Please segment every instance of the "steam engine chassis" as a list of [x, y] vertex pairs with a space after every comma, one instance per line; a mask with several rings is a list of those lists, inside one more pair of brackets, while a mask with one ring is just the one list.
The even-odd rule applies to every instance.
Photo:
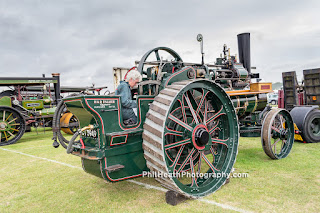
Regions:
[[[78, 118], [81, 129], [73, 136], [68, 145], [67, 152], [81, 157], [83, 169], [87, 172], [112, 182], [119, 181], [142, 176], [143, 171], [150, 171], [159, 175], [156, 179], [165, 187], [186, 197], [193, 198], [204, 196], [217, 190], [225, 183], [226, 179], [224, 175], [211, 175], [216, 174], [230, 173], [235, 162], [238, 150], [239, 128], [249, 128], [253, 126], [261, 131], [262, 144], [265, 152], [271, 159], [280, 159], [286, 157], [291, 150], [294, 138], [293, 122], [289, 113], [285, 109], [266, 110], [267, 101], [266, 94], [271, 91], [271, 83], [251, 83], [251, 79], [259, 77], [258, 74], [251, 73], [250, 60], [250, 34], [246, 33], [238, 35], [240, 63], [230, 54], [230, 50], [224, 45], [223, 54], [214, 65], [202, 63], [185, 63], [174, 50], [166, 47], [158, 47], [147, 52], [142, 58], [138, 64], [137, 70], [142, 74], [143, 78], [136, 91], [138, 123], [134, 125], [124, 126], [122, 118], [120, 96], [113, 95], [101, 96], [79, 96], [63, 99], [68, 109]], [[172, 60], [164, 60], [160, 55], [169, 55]], [[185, 172], [192, 174], [188, 176], [178, 176]], [[80, 142], [74, 142], [79, 134]], [[149, 61], [153, 55], [157, 60]], [[202, 42], [201, 34], [197, 39]]]

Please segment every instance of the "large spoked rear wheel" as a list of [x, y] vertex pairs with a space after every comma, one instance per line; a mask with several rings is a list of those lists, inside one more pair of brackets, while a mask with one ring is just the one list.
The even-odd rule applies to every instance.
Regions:
[[2, 106], [1, 108], [0, 106], [0, 146], [9, 145], [15, 143], [22, 137], [24, 133], [26, 128], [25, 121], [20, 112], [13, 108], [9, 107]]
[[261, 137], [262, 141], [262, 145], [265, 152], [271, 159], [279, 159], [287, 157], [291, 150], [294, 142], [294, 126], [292, 118], [289, 112], [283, 109], [273, 109], [267, 114], [262, 127], [262, 133]]
[[229, 97], [221, 87], [210, 81], [204, 80], [198, 80], [194, 81], [184, 81], [175, 83], [162, 90], [151, 105], [144, 125], [143, 142], [144, 155], [147, 162], [148, 167], [162, 185], [187, 197], [195, 198], [204, 196], [217, 190], [225, 183], [227, 176], [231, 171], [236, 159], [239, 135], [238, 122], [233, 105]]

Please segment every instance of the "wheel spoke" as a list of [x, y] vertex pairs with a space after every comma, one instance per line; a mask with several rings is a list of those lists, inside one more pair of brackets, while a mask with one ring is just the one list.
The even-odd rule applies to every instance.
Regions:
[[5, 121], [5, 109], [3, 112], [3, 121]]
[[15, 118], [9, 122], [7, 123], [9, 124], [17, 119], [18, 118]]
[[186, 165], [189, 160], [192, 156], [195, 151], [195, 150], [193, 147], [192, 149], [182, 164], [179, 168], [177, 172], [180, 173], [182, 170]]
[[198, 166], [198, 173], [202, 172], [201, 171], [201, 165], [203, 152], [200, 151], [199, 154], [200, 152], [200, 156]]
[[10, 128], [10, 130], [13, 130], [19, 132], [19, 130], [18, 129]]
[[192, 105], [188, 96], [189, 95], [184, 95], [184, 97], [190, 110], [194, 120], [196, 123], [197, 125], [199, 122], [199, 121], [197, 117], [197, 115]]
[[9, 131], [7, 131], [10, 135], [14, 137], [14, 135]]
[[283, 125], [285, 122], [285, 120], [284, 120], [282, 115], [278, 115], [280, 116], [280, 123], [278, 129], [284, 128]]
[[12, 113], [6, 118], [5, 122], [6, 121], [10, 118], [13, 113]]
[[281, 145], [281, 152], [283, 148], [285, 143], [283, 139]]
[[210, 147], [210, 151], [213, 157], [213, 162], [215, 162], [215, 155], [218, 153], [215, 153], [212, 146]]
[[195, 187], [194, 186], [198, 187], [196, 179], [196, 176], [194, 168], [193, 160], [194, 159], [190, 158], [190, 164], [191, 170], [191, 174], [195, 174], [190, 176], [192, 176], [192, 180], [191, 187]]
[[207, 120], [207, 125], [211, 122], [215, 120], [222, 115], [225, 115], [227, 113], [223, 112], [223, 105], [220, 110], [210, 118]]
[[183, 118], [183, 122], [185, 122], [186, 124], [187, 120], [185, 109], [183, 98], [181, 99], [183, 100], [179, 100], [178, 98], [178, 100], [181, 106], [181, 110]]
[[204, 102], [206, 102], [207, 99], [206, 98], [207, 94], [208, 96], [209, 91], [206, 92], [206, 94], [204, 89], [202, 89], [203, 91], [199, 104], [196, 111], [197, 115], [200, 111], [204, 117], [205, 116], [201, 111], [202, 106]]
[[214, 173], [220, 171], [214, 167], [207, 157], [203, 154], [202, 156], [205, 161]]
[[171, 135], [183, 137], [183, 132], [170, 129], [167, 127], [166, 128], [166, 134], [164, 135]]
[[208, 107], [207, 109], [208, 103], [206, 98], [205, 101], [205, 106], [204, 113], [204, 117], [203, 121], [204, 125], [207, 125], [207, 118], [208, 114], [207, 116], [208, 111]]
[[222, 144], [223, 145], [227, 147], [228, 147], [227, 141], [228, 143], [229, 139], [228, 137], [228, 139], [224, 139], [212, 138], [212, 143]]
[[271, 126], [271, 129], [279, 133], [280, 133], [280, 130], [277, 128], [273, 126]]
[[211, 135], [214, 131], [218, 129], [220, 132], [220, 128], [218, 127], [219, 121], [209, 130], [209, 134]]
[[20, 125], [20, 123], [16, 123], [14, 124], [10, 124], [11, 126], [15, 126]]
[[176, 117], [171, 114], [169, 114], [168, 118], [173, 121], [176, 122], [176, 123], [190, 131], [192, 131], [192, 127], [190, 126], [186, 123], [182, 121]]
[[211, 154], [215, 156], [217, 153], [215, 153], [212, 146], [211, 145], [210, 150]]
[[173, 167], [173, 171], [175, 171], [175, 168], [177, 164], [180, 159], [182, 153], [185, 146], [186, 145], [182, 145], [179, 150], [173, 163], [168, 167]]
[[4, 134], [7, 142], [8, 138], [5, 131], [4, 130]]
[[277, 139], [279, 140], [276, 140], [272, 146], [275, 147], [276, 145], [280, 140], [280, 138]]
[[[277, 154], [276, 150], [276, 146], [277, 144], [280, 140], [280, 138], [278, 138], [274, 143], [272, 146], [274, 147], [274, 153]], [[281, 151], [281, 150], [280, 149], [280, 151]]]
[[186, 139], [181, 141], [180, 141], [170, 144], [168, 144], [164, 146], [165, 148], [165, 150], [167, 150], [177, 147], [191, 143], [191, 139]]

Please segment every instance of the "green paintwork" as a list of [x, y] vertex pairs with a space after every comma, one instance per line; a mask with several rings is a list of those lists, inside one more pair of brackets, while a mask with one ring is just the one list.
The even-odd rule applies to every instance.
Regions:
[[[236, 114], [232, 103], [229, 97], [221, 87], [211, 81], [204, 80], [200, 80], [187, 85], [179, 93], [172, 102], [169, 109], [170, 115], [179, 118], [186, 114], [185, 121], [192, 129], [188, 131], [180, 125], [176, 125], [177, 123], [167, 117], [165, 125], [164, 135], [169, 134], [163, 141], [163, 146], [168, 148], [164, 152], [165, 159], [169, 173], [174, 174], [181, 169], [188, 170], [193, 167], [187, 164], [184, 168], [178, 166], [179, 162], [181, 165], [191, 151], [187, 150], [202, 150], [192, 142], [187, 143], [181, 153], [181, 157], [177, 158], [179, 155], [176, 151], [171, 149], [171, 145], [176, 146], [176, 144], [181, 142], [186, 143], [185, 140], [192, 140], [194, 132], [197, 126], [205, 126], [209, 131], [214, 128], [212, 123], [218, 120], [216, 128], [220, 128], [209, 135], [209, 141], [203, 150], [210, 151], [214, 142], [215, 143], [216, 153], [213, 157], [214, 161], [212, 163], [214, 169], [209, 168], [207, 171], [202, 171], [203, 175], [208, 175], [209, 178], [198, 178], [195, 183], [184, 182], [185, 180], [173, 176], [172, 178], [176, 184], [183, 192], [196, 197], [203, 196], [215, 191], [221, 187], [226, 180], [226, 177], [218, 178], [210, 177], [209, 175], [215, 173], [230, 173], [235, 161], [238, 144], [239, 135], [238, 122]], [[206, 100], [210, 106], [208, 116], [205, 116], [206, 110], [202, 113], [199, 112], [199, 124], [195, 123], [191, 112], [186, 107], [185, 113], [181, 111], [182, 106], [188, 106], [188, 104], [183, 96], [188, 96], [193, 109], [198, 109], [196, 102], [196, 98]], [[210, 135], [216, 132], [218, 135], [213, 138]], [[197, 165], [197, 159], [195, 157], [193, 165]], [[217, 116], [217, 120], [211, 118]], [[204, 122], [205, 118], [208, 125]], [[208, 153], [207, 157], [211, 157]], [[215, 113], [210, 113], [215, 110]], [[201, 162], [205, 164], [204, 160]], [[193, 101], [191, 97], [194, 97]], [[181, 135], [176, 136], [175, 134]]]
[[237, 73], [240, 80], [246, 80], [248, 77], [248, 71], [244, 68], [242, 64], [234, 64], [234, 68]]
[[260, 137], [261, 135], [261, 126], [241, 126], [240, 129], [240, 136], [243, 137]]
[[50, 105], [52, 102], [52, 98], [51, 100], [50, 96], [44, 96], [42, 97], [43, 101], [43, 104], [46, 105]]
[[[192, 67], [185, 67], [181, 69], [181, 70], [174, 73], [170, 75], [163, 81], [162, 82], [161, 87], [160, 85], [160, 90], [175, 82], [183, 81], [186, 80], [195, 79], [196, 77], [196, 72], [194, 68]], [[193, 77], [188, 77], [188, 72], [192, 72], [193, 73]]]
[[49, 108], [45, 108], [39, 111], [40, 114], [43, 115], [53, 115], [56, 109], [56, 107], [53, 107]]
[[267, 103], [267, 98], [265, 94], [253, 94], [255, 95], [250, 95], [232, 96], [230, 97], [232, 100], [234, 106], [237, 110], [237, 114], [240, 119], [247, 116], [256, 111], [261, 111], [266, 107]]
[[13, 79], [8, 78], [4, 79], [5, 78], [1, 78], [0, 81], [0, 86], [9, 85], [31, 85], [38, 84], [36, 85], [42, 84], [57, 83], [57, 80], [51, 79], [53, 80], [51, 80], [45, 79], [47, 80], [38, 79], [34, 78], [36, 79], [19, 79], [11, 78]]
[[[226, 174], [230, 173], [237, 157], [239, 133], [239, 120], [247, 136], [255, 136], [261, 125], [261, 117], [254, 112], [263, 110], [267, 104], [266, 95], [252, 92], [245, 89], [255, 75], [249, 75], [247, 71], [242, 64], [238, 64], [233, 56], [227, 58], [225, 46], [224, 48], [225, 58], [218, 58], [216, 66], [183, 62], [179, 55], [169, 48], [159, 47], [147, 52], [140, 61], [137, 69], [142, 75], [143, 79], [138, 88], [139, 94], [136, 98], [138, 119], [137, 124], [130, 126], [123, 126], [120, 96], [77, 96], [63, 99], [70, 112], [78, 118], [80, 128], [86, 127], [90, 124], [94, 125], [93, 129], [82, 132], [79, 143], [73, 144], [73, 154], [81, 157], [83, 169], [90, 174], [100, 177], [112, 182], [141, 176], [143, 171], [156, 171], [174, 174], [188, 171], [195, 175], [195, 170], [210, 177], [192, 178], [188, 180], [174, 176], [167, 180], [158, 179], [162, 184], [175, 191], [191, 197], [202, 197], [217, 190], [225, 183], [227, 176], [212, 177], [211, 174]], [[163, 51], [172, 56], [176, 60], [163, 60], [159, 53]], [[239, 90], [239, 92], [228, 95], [225, 90]], [[148, 60], [149, 56], [155, 54], [156, 61]], [[150, 103], [154, 103], [152, 109], [148, 112]], [[203, 160], [206, 166], [201, 167]], [[144, 126], [147, 113], [148, 117]]]
[[[147, 171], [146, 163], [143, 156], [142, 141], [143, 124], [150, 104], [153, 100], [154, 96], [144, 96], [137, 96], [138, 110], [138, 123], [133, 126], [127, 127], [123, 125], [120, 100], [120, 96], [81, 96], [64, 99], [66, 106], [79, 120], [80, 124], [80, 128], [93, 124], [96, 128], [92, 130], [88, 130], [81, 135], [84, 147], [78, 145], [74, 146], [76, 153], [82, 153], [86, 159], [83, 162], [84, 169], [88, 172], [94, 175], [100, 174], [105, 179], [109, 181], [117, 181], [127, 178], [141, 175], [142, 171]], [[115, 171], [108, 172], [105, 168], [118, 164], [125, 167]], [[94, 155], [97, 159], [91, 160]]]
[[0, 106], [7, 106], [12, 107], [12, 105], [11, 98], [7, 96], [3, 96], [5, 97], [0, 98]]
[[43, 100], [22, 100], [22, 106], [26, 109], [30, 110], [35, 109], [39, 110], [44, 108]]
[[[138, 122], [135, 126], [125, 127], [122, 123], [122, 117], [120, 100], [120, 96], [78, 96], [64, 99], [66, 106], [79, 120], [80, 128], [93, 124], [96, 128], [93, 130], [88, 130], [83, 133], [81, 137], [84, 147], [80, 144], [74, 146], [75, 151], [74, 154], [82, 157], [83, 165], [84, 169], [91, 174], [100, 176], [109, 181], [117, 181], [138, 176], [144, 171], [148, 171], [143, 154], [142, 143], [142, 139], [143, 125], [149, 106], [153, 101], [154, 96], [149, 96], [143, 95], [137, 97], [138, 106]], [[231, 97], [235, 108], [239, 98], [241, 107], [248, 102], [246, 111], [239, 109], [238, 114], [249, 114], [266, 103], [260, 104], [255, 94], [249, 96]], [[162, 85], [170, 84], [174, 82], [189, 79], [186, 73], [191, 69], [186, 69], [170, 78], [171, 75], [164, 80]], [[119, 164], [125, 167], [115, 171], [107, 171], [106, 168]], [[211, 141], [206, 146], [205, 150], [209, 150], [212, 144]], [[219, 87], [219, 94], [225, 94], [224, 90]], [[220, 95], [223, 100], [230, 100], [228, 96], [222, 98], [223, 95]], [[210, 86], [201, 85], [209, 91]], [[229, 124], [220, 124], [223, 125], [231, 125]]]

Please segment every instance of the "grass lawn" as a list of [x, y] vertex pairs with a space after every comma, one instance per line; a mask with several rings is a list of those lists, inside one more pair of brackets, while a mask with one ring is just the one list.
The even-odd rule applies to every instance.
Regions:
[[[113, 183], [106, 182], [102, 179], [92, 176], [82, 171], [79, 157], [68, 155], [61, 146], [57, 149], [53, 149], [51, 140], [52, 134], [49, 130], [44, 133], [40, 131], [37, 136], [36, 132], [26, 133], [18, 143], [8, 146], [0, 147], [0, 212], [116, 212], [120, 211], [145, 212], [213, 212], [230, 211], [215, 205], [197, 200], [188, 200], [176, 206], [166, 205], [164, 192], [140, 186], [128, 181]], [[287, 158], [278, 161], [269, 159], [264, 153], [261, 146], [260, 138], [240, 138], [239, 152], [235, 166], [235, 172], [239, 173], [246, 172], [250, 176], [246, 178], [233, 178], [230, 183], [224, 186], [216, 192], [203, 199], [227, 205], [247, 211], [260, 212], [320, 212], [320, 144], [304, 144], [296, 142], [290, 154]], [[160, 185], [152, 178], [137, 178], [133, 180], [156, 186]], [[55, 161], [65, 163], [74, 167], [56, 163]]]

